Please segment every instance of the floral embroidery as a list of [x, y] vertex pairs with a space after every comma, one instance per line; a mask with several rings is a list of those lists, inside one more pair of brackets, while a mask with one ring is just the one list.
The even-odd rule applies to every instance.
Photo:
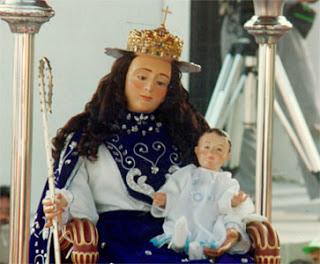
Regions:
[[123, 133], [118, 133], [105, 141], [105, 144], [116, 162], [120, 171], [123, 180], [127, 188], [129, 194], [135, 198], [149, 203], [153, 201], [150, 198], [152, 193], [160, 188], [164, 183], [169, 170], [173, 166], [177, 167], [181, 164], [178, 147], [173, 146], [170, 136], [168, 138], [168, 132], [163, 124], [157, 120], [154, 114], [130, 113], [127, 114], [119, 127]]
[[155, 116], [152, 114], [142, 114], [144, 113], [138, 114], [128, 113], [126, 119], [126, 120], [133, 124], [122, 124], [121, 127], [122, 130], [126, 131], [127, 134], [136, 133], [141, 131], [142, 136], [146, 136], [148, 132], [156, 131], [157, 133], [161, 133], [160, 132], [159, 128], [163, 126], [161, 122], [155, 122], [157, 123], [150, 125], [152, 126], [148, 126], [149, 123], [155, 120]]
[[[150, 197], [152, 197], [153, 193], [155, 192], [152, 186], [146, 183], [147, 178], [146, 176], [142, 176], [141, 172], [139, 169], [135, 168], [136, 169], [132, 169], [127, 173], [126, 180], [128, 184], [131, 189], [136, 191], [137, 192], [142, 193]], [[137, 178], [137, 182], [135, 179], [136, 176], [140, 176], [138, 177]]]

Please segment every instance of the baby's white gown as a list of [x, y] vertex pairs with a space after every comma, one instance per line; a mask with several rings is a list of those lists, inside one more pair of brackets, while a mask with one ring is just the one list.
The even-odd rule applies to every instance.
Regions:
[[216, 172], [203, 168], [191, 164], [180, 169], [168, 177], [167, 181], [159, 191], [167, 193], [167, 200], [165, 209], [153, 206], [150, 212], [156, 217], [166, 217], [165, 221], [163, 225], [164, 234], [157, 236], [152, 242], [158, 241], [161, 245], [161, 241], [170, 239], [174, 234], [176, 223], [184, 217], [187, 221], [188, 231], [188, 244], [194, 246], [196, 241], [196, 247], [192, 249], [190, 247], [188, 252], [190, 259], [195, 259], [200, 257], [204, 258], [202, 251], [204, 246], [211, 246], [215, 244], [217, 248], [226, 240], [226, 228], [233, 228], [238, 230], [241, 235], [241, 239], [235, 246], [230, 249], [229, 253], [246, 253], [250, 247], [250, 241], [248, 236], [245, 231], [245, 218], [254, 212], [254, 207], [250, 198], [235, 208], [231, 208], [231, 200], [234, 194], [238, 192], [240, 188], [237, 180], [231, 178], [231, 173], [222, 171]]

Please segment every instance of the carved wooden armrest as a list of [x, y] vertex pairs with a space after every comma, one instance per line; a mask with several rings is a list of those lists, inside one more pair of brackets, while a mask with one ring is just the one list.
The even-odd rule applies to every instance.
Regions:
[[247, 224], [247, 232], [251, 240], [254, 253], [255, 263], [258, 264], [280, 264], [280, 244], [277, 232], [274, 229], [269, 222], [265, 221], [261, 222], [254, 221]]
[[62, 257], [62, 263], [70, 262], [69, 256], [71, 252], [71, 262], [79, 264], [93, 263], [97, 263], [99, 255], [97, 247], [98, 243], [98, 234], [95, 225], [87, 219], [74, 219], [65, 225], [59, 235], [60, 248]]

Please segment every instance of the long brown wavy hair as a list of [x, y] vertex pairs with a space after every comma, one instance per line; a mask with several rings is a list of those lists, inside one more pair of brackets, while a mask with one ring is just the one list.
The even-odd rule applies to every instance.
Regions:
[[[73, 117], [61, 128], [58, 131], [56, 137], [53, 138], [53, 155], [54, 159], [58, 159], [61, 151], [64, 146], [66, 138], [70, 133], [81, 130], [82, 133], [78, 148], [79, 155], [84, 156], [91, 160], [96, 160], [99, 145], [112, 133], [116, 133], [119, 129], [118, 121], [124, 118], [127, 112], [127, 101], [124, 93], [126, 76], [129, 66], [136, 55], [127, 54], [116, 60], [113, 65], [110, 73], [104, 76], [100, 81], [96, 91], [93, 95], [91, 100], [85, 105], [84, 111]], [[181, 83], [181, 73], [176, 63], [172, 61], [172, 70], [171, 79], [165, 101], [159, 107], [155, 113], [158, 119], [164, 123], [167, 127], [175, 145], [179, 146], [182, 156], [182, 162], [187, 163], [194, 162], [195, 158], [193, 148], [202, 132], [206, 130], [208, 126], [201, 114], [197, 112], [189, 102], [189, 96], [187, 92], [183, 87]]]

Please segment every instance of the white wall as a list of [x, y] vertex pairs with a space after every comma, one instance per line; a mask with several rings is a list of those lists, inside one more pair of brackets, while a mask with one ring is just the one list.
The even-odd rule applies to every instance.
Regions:
[[[33, 134], [33, 140], [31, 210], [34, 211], [44, 183], [47, 171], [42, 131], [42, 123], [39, 108], [37, 69], [39, 59], [44, 56], [48, 57], [53, 68], [54, 84], [53, 113], [50, 119], [50, 136], [55, 135], [57, 129], [61, 127], [71, 116], [81, 111], [97, 86], [99, 79], [110, 70], [113, 59], [104, 55], [104, 47], [116, 47], [125, 48], [128, 31], [132, 29], [151, 28], [157, 28], [163, 20], [161, 10], [167, 3], [172, 13], [167, 20], [167, 27], [173, 34], [184, 37], [185, 46], [182, 58], [187, 60], [189, 48], [189, 20], [190, 4], [189, 0], [166, 1], [162, 0], [94, 0], [89, 1], [79, 0], [56, 0], [48, 2], [57, 13], [48, 23], [44, 24], [35, 39], [35, 54]], [[14, 39], [7, 24], [1, 20], [0, 25], [0, 144], [0, 184], [10, 184], [11, 139], [12, 83], [12, 78]]]
[[[320, 86], [319, 88], [320, 80], [320, 1], [319, 1], [312, 5], [312, 7], [316, 12], [316, 19], [315, 19], [313, 27], [310, 33], [307, 37], [307, 41], [306, 42], [307, 46], [309, 49], [309, 58], [311, 62], [312, 66], [311, 66], [313, 70], [317, 87], [314, 91], [314, 101], [318, 110], [319, 113], [320, 109]], [[314, 125], [317, 130], [318, 139], [320, 138], [320, 120], [318, 120], [318, 122]], [[320, 150], [320, 141], [318, 140], [316, 142], [318, 149], [319, 152]]]
[[[318, 1], [318, 2], [310, 6], [317, 12], [316, 18], [314, 22], [313, 27], [307, 37], [307, 43], [306, 43], [309, 49], [310, 53], [310, 59], [313, 65], [313, 67], [316, 79], [318, 84], [320, 83], [320, 48], [319, 50], [320, 44], [320, 1]], [[320, 109], [320, 89], [315, 90], [316, 97], [319, 99], [315, 101], [317, 101], [319, 105], [318, 109]]]

